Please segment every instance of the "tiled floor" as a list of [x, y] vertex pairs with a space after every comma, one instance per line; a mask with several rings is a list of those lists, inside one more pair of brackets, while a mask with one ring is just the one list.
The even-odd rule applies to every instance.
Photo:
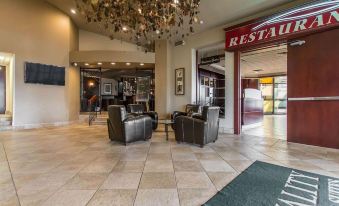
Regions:
[[249, 135], [264, 137], [273, 137], [279, 139], [286, 140], [287, 138], [287, 116], [285, 115], [265, 115], [263, 120], [263, 124], [260, 126], [249, 129], [247, 129], [243, 130], [243, 133]]
[[165, 134], [161, 132], [154, 133], [152, 140], [148, 142], [139, 142], [126, 147], [108, 140], [106, 126], [73, 125], [56, 128], [46, 128], [30, 130], [0, 132], [0, 205], [69, 205], [73, 206], [90, 205], [134, 205], [138, 206], [161, 205], [200, 205], [206, 201], [252, 163], [256, 160], [268, 162], [332, 176], [339, 176], [339, 150], [321, 148], [295, 144], [289, 144], [282, 140], [271, 138], [254, 138], [248, 135], [239, 136], [227, 135], [221, 135], [218, 141], [203, 148], [189, 145], [175, 143], [172, 132], [169, 143], [165, 139]]

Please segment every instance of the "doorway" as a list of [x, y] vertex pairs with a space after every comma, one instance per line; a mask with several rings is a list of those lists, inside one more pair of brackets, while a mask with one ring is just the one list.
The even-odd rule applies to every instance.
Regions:
[[13, 106], [13, 79], [14, 69], [14, 54], [0, 52], [0, 127], [13, 125], [12, 124]]
[[6, 67], [1, 65], [0, 66], [0, 114], [5, 114], [6, 108]]
[[287, 53], [288, 55], [286, 43], [277, 45], [246, 51], [241, 53], [240, 61], [241, 77], [241, 92], [242, 96], [241, 107], [241, 115], [242, 133], [248, 135], [273, 138], [287, 140]]

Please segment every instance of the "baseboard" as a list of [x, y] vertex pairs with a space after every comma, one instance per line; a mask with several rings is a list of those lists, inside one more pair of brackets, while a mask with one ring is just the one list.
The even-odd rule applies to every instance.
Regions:
[[54, 123], [40, 123], [32, 124], [14, 125], [12, 126], [7, 128], [7, 130], [17, 130], [34, 129], [48, 127], [57, 127], [71, 125], [73, 124], [84, 123], [79, 120], [75, 120], [75, 121], [56, 122]]
[[220, 127], [219, 129], [219, 133], [224, 134], [234, 134], [234, 128], [228, 128]]

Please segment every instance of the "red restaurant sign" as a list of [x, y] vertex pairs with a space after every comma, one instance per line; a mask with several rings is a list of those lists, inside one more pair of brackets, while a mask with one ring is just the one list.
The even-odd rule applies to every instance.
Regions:
[[226, 29], [226, 49], [232, 49], [260, 43], [283, 39], [298, 34], [322, 28], [331, 27], [339, 25], [339, 0], [335, 0], [333, 1], [323, 1], [297, 8], [275, 16], [267, 20], [233, 29], [229, 30]]

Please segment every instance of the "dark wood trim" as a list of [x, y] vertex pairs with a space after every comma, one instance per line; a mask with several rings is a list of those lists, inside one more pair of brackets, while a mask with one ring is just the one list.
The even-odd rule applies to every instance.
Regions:
[[241, 134], [241, 83], [240, 64], [240, 58], [241, 54], [240, 51], [235, 51], [234, 54], [234, 134], [238, 134], [237, 135]]

